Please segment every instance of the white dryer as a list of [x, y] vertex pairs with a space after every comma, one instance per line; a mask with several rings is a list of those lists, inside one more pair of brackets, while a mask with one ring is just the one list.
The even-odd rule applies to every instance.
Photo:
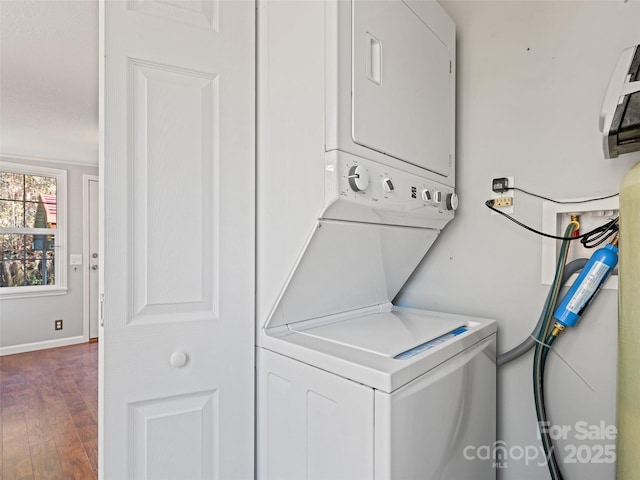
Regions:
[[257, 378], [258, 477], [262, 479], [486, 480], [495, 478], [492, 462], [475, 456], [476, 448], [493, 446], [495, 439], [495, 321], [393, 306], [393, 299], [452, 217], [458, 202], [455, 189], [455, 25], [436, 2], [423, 0], [267, 0], [258, 2], [258, 67]]

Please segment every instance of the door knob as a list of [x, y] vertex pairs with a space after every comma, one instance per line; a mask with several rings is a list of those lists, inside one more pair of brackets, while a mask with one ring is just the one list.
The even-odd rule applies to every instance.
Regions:
[[187, 354], [181, 351], [177, 351], [172, 353], [170, 357], [169, 362], [172, 367], [177, 368], [183, 367], [187, 363], [188, 359], [188, 358]]

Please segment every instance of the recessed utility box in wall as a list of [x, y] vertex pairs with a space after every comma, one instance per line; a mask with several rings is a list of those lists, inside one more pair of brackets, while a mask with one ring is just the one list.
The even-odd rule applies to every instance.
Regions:
[[[606, 199], [586, 203], [567, 203], [559, 204], [547, 201], [543, 202], [542, 228], [544, 232], [562, 236], [571, 219], [571, 215], [575, 214], [579, 215], [580, 227], [580, 234], [585, 233], [609, 222], [619, 215], [619, 201], [618, 196]], [[542, 250], [542, 269], [541, 282], [546, 285], [551, 285], [555, 272], [558, 254], [562, 241], [543, 237]], [[568, 256], [567, 263], [578, 258], [584, 258], [589, 259], [596, 250], [603, 247], [607, 242], [595, 248], [586, 249], [579, 240], [571, 241]], [[602, 288], [609, 289], [618, 289], [618, 271], [616, 267]], [[571, 285], [577, 277], [577, 273], [569, 279], [566, 285]], [[574, 201], [580, 202], [581, 198]]]

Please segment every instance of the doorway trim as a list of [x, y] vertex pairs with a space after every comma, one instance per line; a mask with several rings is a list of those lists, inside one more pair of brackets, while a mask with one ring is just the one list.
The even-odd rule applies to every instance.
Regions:
[[[89, 182], [92, 181], [100, 182], [100, 177], [96, 175], [83, 174], [82, 186], [83, 190], [83, 282], [83, 340], [87, 343], [90, 339], [90, 299], [89, 301], [90, 287], [89, 269], [90, 261], [90, 219], [91, 217], [89, 191]], [[96, 212], [99, 216], [99, 207]]]

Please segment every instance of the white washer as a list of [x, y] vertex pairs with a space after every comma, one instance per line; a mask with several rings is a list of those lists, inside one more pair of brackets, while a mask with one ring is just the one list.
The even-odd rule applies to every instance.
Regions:
[[259, 479], [311, 479], [480, 480], [496, 479], [492, 461], [477, 453], [492, 447], [495, 440], [495, 323], [489, 320], [388, 306], [326, 318], [321, 322], [311, 321], [265, 334], [264, 348], [258, 350]]
[[320, 220], [268, 322], [261, 329], [261, 346], [257, 349], [258, 407], [258, 470], [260, 479], [393, 480], [495, 480], [493, 462], [485, 453], [493, 450], [496, 434], [495, 390], [496, 384], [495, 341], [496, 324], [492, 320], [397, 307], [390, 302], [437, 236], [439, 229], [330, 220]]

